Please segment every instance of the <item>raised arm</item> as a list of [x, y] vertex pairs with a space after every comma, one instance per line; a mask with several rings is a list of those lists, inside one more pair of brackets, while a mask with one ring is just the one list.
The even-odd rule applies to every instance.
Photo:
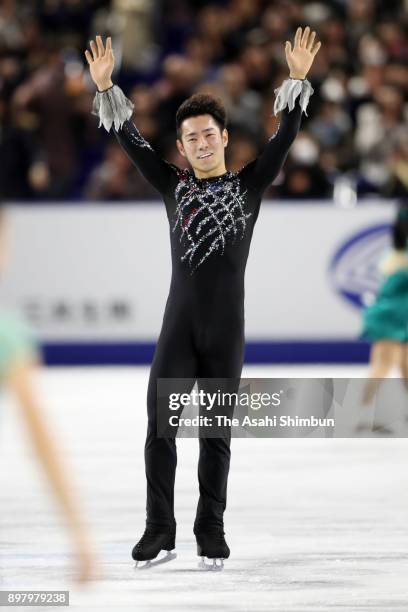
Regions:
[[306, 111], [310, 96], [314, 91], [306, 76], [312, 64], [313, 60], [321, 45], [320, 41], [314, 45], [315, 31], [310, 35], [310, 30], [308, 26], [304, 32], [298, 27], [295, 36], [293, 50], [289, 41], [286, 42], [285, 49], [286, 58], [290, 72], [290, 77], [284, 81], [282, 85], [275, 90], [274, 114], [281, 112], [280, 120], [277, 131], [270, 138], [259, 157], [247, 165], [242, 172], [246, 180], [261, 193], [271, 184], [278, 174], [284, 163], [288, 154], [289, 150], [299, 131], [301, 122], [301, 113]]
[[176, 175], [175, 168], [160, 157], [142, 136], [137, 128], [130, 119], [133, 113], [133, 105], [118, 86], [113, 84], [111, 78], [114, 66], [114, 58], [110, 37], [107, 38], [106, 49], [100, 36], [96, 36], [96, 42], [92, 41], [90, 43], [92, 54], [86, 49], [85, 55], [89, 65], [91, 76], [96, 85], [98, 90], [95, 95], [92, 112], [100, 118], [99, 128], [103, 125], [109, 133], [112, 127], [118, 141], [133, 163], [147, 180], [163, 195], [168, 192], [176, 181]]

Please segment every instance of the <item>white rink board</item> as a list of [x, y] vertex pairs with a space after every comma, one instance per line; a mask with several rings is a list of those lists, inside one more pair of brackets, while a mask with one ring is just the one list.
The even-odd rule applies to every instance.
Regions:
[[[169, 229], [164, 205], [154, 202], [133, 204], [83, 205], [10, 206], [10, 220], [12, 228], [12, 255], [9, 269], [2, 282], [1, 302], [29, 314], [30, 322], [43, 341], [123, 341], [132, 342], [155, 341], [159, 332], [170, 282], [170, 256]], [[329, 263], [337, 249], [355, 233], [373, 225], [392, 222], [395, 207], [367, 202], [349, 211], [337, 208], [330, 203], [300, 204], [263, 202], [255, 228], [246, 273], [246, 340], [284, 340], [355, 339], [359, 332], [360, 312], [336, 293], [328, 273]], [[127, 313], [121, 318], [115, 315], [115, 305]]]

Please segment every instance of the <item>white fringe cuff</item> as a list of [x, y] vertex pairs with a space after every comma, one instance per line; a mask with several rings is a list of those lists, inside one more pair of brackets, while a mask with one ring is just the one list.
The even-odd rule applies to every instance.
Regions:
[[113, 123], [116, 130], [120, 129], [125, 121], [132, 117], [134, 105], [125, 95], [119, 86], [115, 85], [104, 92], [97, 91], [93, 101], [92, 113], [100, 118], [99, 127], [104, 126], [109, 133]]
[[306, 110], [310, 97], [314, 92], [310, 82], [306, 79], [302, 80], [289, 78], [291, 79], [286, 79], [280, 87], [274, 90], [275, 96], [276, 96], [274, 104], [274, 114], [275, 116], [287, 106], [289, 107], [289, 111], [292, 111], [294, 107], [296, 99], [300, 93], [300, 105], [303, 111], [308, 117]]

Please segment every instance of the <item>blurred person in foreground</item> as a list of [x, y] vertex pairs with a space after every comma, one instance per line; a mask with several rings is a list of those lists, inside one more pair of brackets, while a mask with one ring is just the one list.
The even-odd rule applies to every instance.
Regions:
[[[109, 37], [105, 47], [100, 36], [90, 43], [91, 51], [85, 51], [92, 78], [97, 87], [93, 110], [108, 131], [114, 126], [114, 132], [120, 144], [143, 175], [159, 192], [163, 198], [171, 230], [172, 279], [161, 331], [151, 367], [147, 397], [148, 427], [145, 449], [145, 459], [147, 483], [146, 526], [144, 534], [132, 551], [132, 557], [149, 565], [164, 550], [168, 551], [167, 560], [174, 558], [176, 523], [174, 515], [174, 488], [177, 457], [175, 437], [158, 435], [158, 423], [168, 407], [168, 397], [158, 397], [157, 381], [162, 378], [184, 380], [177, 387], [177, 392], [189, 395], [192, 388], [191, 380], [198, 380], [200, 391], [215, 393], [213, 378], [226, 380], [224, 392], [236, 394], [241, 376], [244, 354], [244, 275], [252, 235], [265, 189], [277, 176], [298, 133], [302, 114], [306, 109], [313, 90], [306, 76], [321, 45], [315, 41], [315, 31], [297, 29], [293, 46], [288, 40], [284, 48], [290, 75], [276, 91], [274, 113], [282, 112], [279, 128], [270, 138], [261, 154], [238, 171], [226, 171], [225, 150], [228, 143], [225, 108], [221, 100], [209, 94], [197, 93], [182, 102], [176, 113], [177, 145], [180, 154], [189, 162], [191, 169], [182, 169], [160, 158], [131, 121], [133, 106], [120, 88], [111, 82], [114, 60]], [[227, 426], [219, 437], [200, 437], [198, 473], [200, 495], [193, 529], [202, 568], [219, 569], [231, 552], [224, 538], [224, 516], [230, 460], [231, 431]], [[213, 561], [209, 564], [205, 562], [205, 557]]]
[[[34, 382], [37, 368], [40, 362], [39, 351], [33, 338], [21, 319], [16, 315], [0, 308], [0, 401], [3, 390], [7, 389], [13, 393], [16, 399], [38, 458], [47, 476], [53, 492], [61, 507], [67, 525], [69, 529], [76, 558], [77, 580], [82, 583], [91, 579], [94, 573], [94, 563], [88, 540], [87, 532], [81, 517], [76, 498], [72, 490], [71, 481], [61, 461], [57, 446], [41, 412], [41, 406]], [[4, 210], [0, 209], [0, 281], [6, 265], [8, 246], [8, 235]]]
[[392, 247], [380, 264], [380, 268], [383, 278], [374, 303], [364, 309], [362, 338], [371, 342], [369, 379], [366, 384], [363, 397], [363, 411], [356, 427], [357, 433], [369, 429], [379, 433], [392, 434], [394, 430], [387, 424], [383, 423], [380, 415], [374, 414], [373, 401], [379, 389], [382, 379], [386, 378], [392, 368], [397, 365], [404, 381], [405, 388], [408, 392], [408, 200], [404, 199], [400, 205], [392, 232]]

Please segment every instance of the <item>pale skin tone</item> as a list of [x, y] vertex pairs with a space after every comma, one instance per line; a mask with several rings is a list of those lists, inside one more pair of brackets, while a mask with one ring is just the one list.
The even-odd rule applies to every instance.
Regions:
[[384, 339], [376, 342], [372, 345], [370, 357], [370, 367], [368, 379], [365, 387], [363, 397], [363, 405], [369, 405], [377, 393], [382, 380], [387, 377], [391, 369], [396, 366], [400, 369], [401, 375], [404, 380], [405, 387], [408, 392], [408, 348], [406, 344], [397, 341]]
[[[190, 164], [197, 178], [208, 178], [222, 175], [226, 172], [225, 159], [225, 149], [228, 143], [228, 129], [221, 130], [214, 118], [209, 113], [193, 117], [189, 117], [182, 122], [180, 136], [176, 141], [176, 145], [180, 153]], [[299, 27], [296, 32], [293, 44], [286, 40], [285, 47], [285, 54], [289, 70], [289, 77], [296, 79], [305, 79], [312, 65], [315, 57], [321, 46], [320, 42], [315, 42], [316, 32], [312, 31], [307, 27], [303, 30]], [[101, 37], [97, 36], [95, 40], [90, 41], [91, 52], [86, 49], [85, 56], [89, 65], [91, 76], [99, 91], [109, 89], [113, 84], [111, 77], [114, 69], [114, 56], [110, 37], [107, 38], [105, 46]]]
[[85, 527], [80, 517], [80, 513], [76, 498], [72, 490], [71, 482], [65, 467], [61, 462], [54, 438], [42, 416], [42, 412], [35, 389], [34, 381], [38, 364], [32, 361], [20, 359], [11, 365], [6, 382], [7, 386], [13, 391], [21, 411], [37, 456], [46, 474], [55, 495], [63, 512], [74, 546], [74, 550], [77, 560], [77, 581], [82, 582], [90, 580], [94, 574], [94, 562]]
[[[367, 381], [363, 391], [362, 404], [365, 409], [368, 409], [375, 398], [378, 392], [382, 382], [388, 376], [391, 369], [395, 366], [399, 368], [405, 389], [408, 391], [408, 346], [404, 343], [392, 340], [384, 339], [372, 344], [370, 356], [370, 367]], [[377, 422], [375, 418], [372, 427], [373, 431], [384, 433], [392, 433], [393, 430], [386, 425]], [[357, 432], [367, 430], [367, 424], [359, 422], [356, 428]]]
[[[77, 560], [77, 581], [82, 582], [88, 581], [94, 574], [94, 561], [85, 527], [82, 521], [78, 505], [65, 467], [60, 459], [58, 449], [43, 417], [34, 382], [38, 365], [33, 359], [21, 357], [15, 360], [8, 369], [5, 384], [14, 394], [26, 425], [34, 448], [62, 510], [71, 535]], [[7, 251], [5, 239], [6, 231], [6, 224], [2, 214], [0, 217], [0, 274], [4, 270], [7, 257]]]

